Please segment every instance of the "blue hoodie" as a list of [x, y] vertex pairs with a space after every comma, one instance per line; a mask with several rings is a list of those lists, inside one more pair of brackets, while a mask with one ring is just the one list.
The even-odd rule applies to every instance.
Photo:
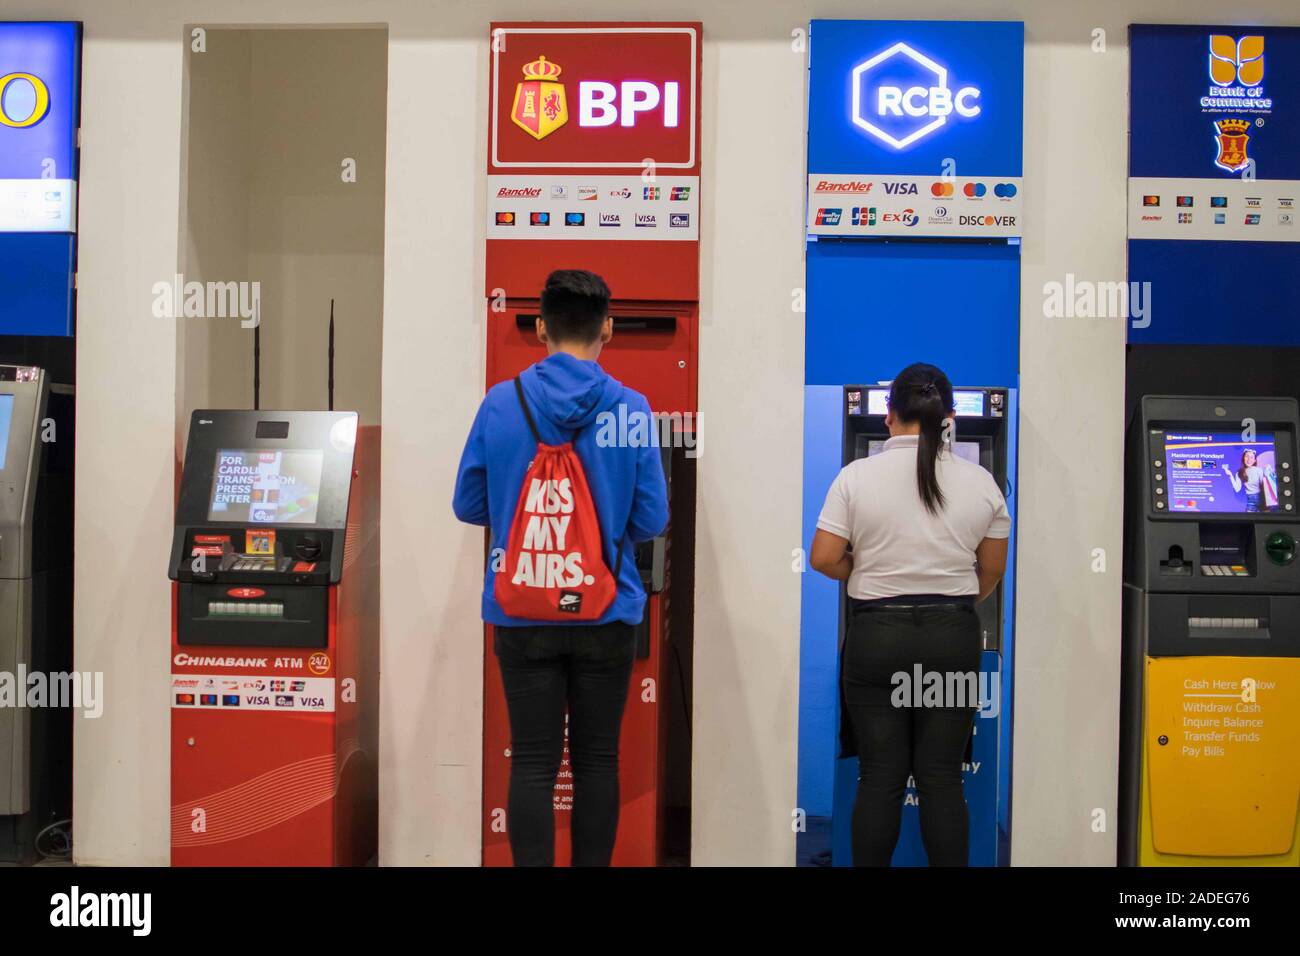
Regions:
[[[597, 363], [557, 352], [520, 373], [523, 388], [542, 440], [548, 444], [561, 444], [576, 438], [575, 448], [584, 468], [600, 524], [606, 561], [612, 563], [625, 536], [616, 599], [595, 624], [620, 621], [635, 625], [641, 623], [646, 597], [635, 562], [634, 545], [651, 539], [663, 532], [668, 520], [667, 491], [659, 447], [650, 441], [639, 447], [620, 441], [603, 447], [597, 444], [599, 414], [608, 411], [621, 420], [619, 405], [626, 406], [626, 420], [635, 422], [634, 413], [651, 414], [646, 398], [608, 375]], [[473, 423], [460, 463], [452, 504], [459, 521], [490, 527], [492, 555], [503, 554], [525, 476], [537, 446], [519, 404], [513, 379], [490, 388]], [[481, 606], [484, 621], [493, 625], [516, 626], [566, 623], [528, 620], [506, 616], [495, 599], [492, 560], [488, 560]]]

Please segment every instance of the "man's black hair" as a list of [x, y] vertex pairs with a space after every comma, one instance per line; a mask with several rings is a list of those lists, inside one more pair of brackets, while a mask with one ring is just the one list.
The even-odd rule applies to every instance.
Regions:
[[541, 295], [541, 314], [548, 338], [557, 343], [564, 342], [590, 344], [598, 339], [609, 309], [610, 291], [606, 283], [599, 275], [585, 270], [556, 270], [549, 275]]

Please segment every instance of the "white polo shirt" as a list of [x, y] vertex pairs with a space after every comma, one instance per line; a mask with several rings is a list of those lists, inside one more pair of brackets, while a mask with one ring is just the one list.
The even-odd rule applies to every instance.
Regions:
[[847, 587], [849, 596], [862, 600], [911, 595], [978, 595], [978, 579], [974, 568], [975, 550], [984, 538], [1007, 538], [1010, 533], [1010, 519], [1003, 494], [990, 473], [980, 466], [946, 452], [936, 459], [936, 475], [946, 503], [936, 516], [926, 510], [919, 493], [916, 474], [917, 436], [896, 436], [885, 442], [882, 452], [855, 461], [843, 468], [830, 488], [816, 527], [851, 541], [854, 565]]

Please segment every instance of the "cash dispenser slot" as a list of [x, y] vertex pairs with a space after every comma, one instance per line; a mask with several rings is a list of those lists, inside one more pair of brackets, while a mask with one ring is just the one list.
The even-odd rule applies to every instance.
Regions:
[[327, 587], [247, 587], [196, 583], [181, 586], [178, 590], [177, 625], [177, 643], [181, 645], [205, 645], [251, 647], [325, 648], [328, 644], [327, 611]]

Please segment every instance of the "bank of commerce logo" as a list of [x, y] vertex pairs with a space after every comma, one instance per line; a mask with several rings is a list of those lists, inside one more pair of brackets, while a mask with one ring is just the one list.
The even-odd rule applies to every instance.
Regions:
[[564, 85], [557, 81], [562, 71], [560, 66], [539, 55], [537, 60], [528, 63], [522, 69], [524, 80], [517, 85], [511, 115], [512, 122], [539, 141], [562, 127], [569, 120]]
[[842, 215], [842, 208], [818, 208], [813, 225], [822, 226], [838, 226]]
[[1229, 172], [1238, 172], [1250, 165], [1250, 160], [1247, 154], [1250, 124], [1248, 120], [1232, 118], [1218, 121], [1214, 124], [1216, 132], [1215, 140], [1218, 152], [1214, 160], [1215, 165]]
[[852, 101], [851, 117], [854, 124], [881, 142], [897, 150], [902, 150], [944, 126], [952, 114], [969, 119], [981, 114], [980, 90], [973, 86], [964, 86], [955, 91], [949, 86], [948, 69], [904, 42], [899, 42], [854, 67], [851, 76]]
[[30, 72], [13, 72], [0, 76], [0, 125], [13, 128], [29, 128], [35, 126], [48, 114], [50, 106], [50, 94], [45, 82]]
[[1264, 75], [1264, 36], [1246, 36], [1235, 38], [1229, 35], [1211, 35], [1209, 39], [1209, 72], [1211, 80], [1217, 85], [1223, 87], [1237, 84], [1252, 86], [1262, 83]]

